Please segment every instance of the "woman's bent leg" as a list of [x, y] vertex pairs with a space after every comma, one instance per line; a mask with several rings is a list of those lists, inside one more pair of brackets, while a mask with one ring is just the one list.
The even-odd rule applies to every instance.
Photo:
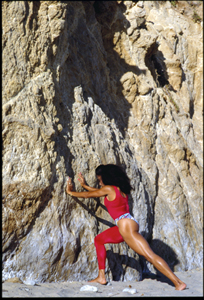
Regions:
[[97, 256], [99, 269], [99, 276], [95, 279], [89, 282], [98, 282], [102, 284], [104, 284], [106, 283], [105, 274], [105, 268], [106, 254], [106, 250], [104, 245], [108, 243], [120, 243], [124, 241], [123, 237], [121, 235], [117, 226], [114, 226], [104, 231], [95, 237], [94, 242], [96, 249]]
[[153, 252], [148, 243], [142, 235], [138, 233], [137, 228], [138, 227], [134, 224], [135, 222], [131, 220], [123, 219], [118, 222], [120, 232], [123, 237], [125, 241], [134, 251], [140, 255], [144, 256], [149, 262], [153, 264], [156, 268], [173, 282], [177, 290], [181, 290], [186, 288], [186, 284], [179, 279], [172, 271], [166, 262], [160, 257]]

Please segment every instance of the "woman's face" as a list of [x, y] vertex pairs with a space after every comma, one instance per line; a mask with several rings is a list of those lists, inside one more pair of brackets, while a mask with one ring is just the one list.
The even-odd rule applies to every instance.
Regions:
[[102, 180], [102, 177], [99, 175], [97, 175], [97, 178], [99, 182], [99, 184], [102, 188], [104, 185], [104, 184]]

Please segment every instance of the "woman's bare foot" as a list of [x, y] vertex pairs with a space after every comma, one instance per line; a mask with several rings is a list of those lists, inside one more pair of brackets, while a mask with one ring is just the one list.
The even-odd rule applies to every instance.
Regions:
[[103, 269], [99, 269], [99, 273], [98, 277], [88, 282], [96, 282], [101, 284], [104, 285], [108, 282], [106, 282], [105, 274], [105, 270]]
[[184, 290], [186, 288], [186, 284], [183, 282], [179, 282], [179, 283], [176, 287], [175, 289], [178, 290]]
[[101, 284], [104, 285], [108, 282], [106, 282], [106, 279], [105, 279], [98, 277], [88, 282], [96, 282]]

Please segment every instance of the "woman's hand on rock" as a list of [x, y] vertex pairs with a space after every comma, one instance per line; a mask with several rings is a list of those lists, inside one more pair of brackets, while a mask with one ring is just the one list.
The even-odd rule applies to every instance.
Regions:
[[67, 180], [67, 186], [66, 191], [69, 195], [69, 191], [70, 193], [73, 189], [73, 187], [72, 180], [69, 176]]
[[85, 180], [82, 174], [80, 172], [78, 175], [78, 179], [81, 185], [81, 186], [85, 185]]

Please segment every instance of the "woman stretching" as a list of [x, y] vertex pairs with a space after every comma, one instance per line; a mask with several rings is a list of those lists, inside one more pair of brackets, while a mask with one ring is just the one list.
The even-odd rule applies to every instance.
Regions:
[[175, 286], [176, 290], [183, 290], [186, 288], [186, 284], [179, 279], [171, 270], [166, 262], [152, 251], [148, 243], [143, 236], [139, 234], [139, 223], [129, 214], [128, 195], [132, 188], [130, 184], [130, 181], [126, 174], [119, 166], [111, 164], [106, 165], [101, 165], [96, 168], [96, 175], [99, 181], [100, 189], [90, 187], [86, 185], [83, 177], [80, 172], [78, 179], [82, 187], [89, 191], [81, 192], [77, 192], [73, 191], [73, 186], [70, 178], [68, 178], [66, 192], [72, 196], [82, 198], [92, 198], [105, 196], [104, 203], [110, 215], [115, 221], [117, 226], [114, 226], [104, 231], [95, 237], [94, 242], [96, 248], [99, 270], [98, 277], [90, 282], [97, 282], [101, 284], [106, 284], [105, 271], [106, 250], [104, 244], [111, 243], [120, 243], [124, 241], [137, 253], [143, 256], [151, 263], [162, 273], [172, 281]]

